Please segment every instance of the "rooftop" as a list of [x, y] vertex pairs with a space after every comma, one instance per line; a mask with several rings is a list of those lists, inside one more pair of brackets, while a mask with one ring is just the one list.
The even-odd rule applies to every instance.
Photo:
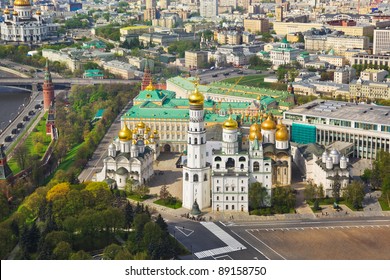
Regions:
[[316, 117], [320, 117], [353, 121], [371, 123], [375, 124], [390, 125], [390, 107], [386, 106], [380, 106], [373, 104], [369, 104], [353, 103], [337, 101], [325, 101], [319, 99], [297, 107], [286, 112], [288, 114], [294, 114], [307, 115]]

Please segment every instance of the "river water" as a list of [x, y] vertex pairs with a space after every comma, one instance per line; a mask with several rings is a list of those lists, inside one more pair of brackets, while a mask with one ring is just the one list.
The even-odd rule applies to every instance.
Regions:
[[20, 90], [14, 88], [0, 87], [0, 129], [2, 129], [11, 118], [15, 118], [19, 108], [21, 109], [22, 104], [29, 102], [30, 92], [26, 91]]

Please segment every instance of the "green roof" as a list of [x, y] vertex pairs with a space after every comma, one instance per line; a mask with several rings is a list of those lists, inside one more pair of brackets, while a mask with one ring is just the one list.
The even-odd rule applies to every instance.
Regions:
[[95, 77], [103, 77], [104, 75], [102, 71], [103, 70], [97, 69], [88, 69], [84, 71], [84, 76], [88, 78]]

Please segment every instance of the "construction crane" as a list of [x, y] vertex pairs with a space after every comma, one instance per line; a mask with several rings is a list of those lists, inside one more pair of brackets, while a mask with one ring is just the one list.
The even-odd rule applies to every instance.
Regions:
[[234, 84], [230, 87], [226, 93], [227, 94], [229, 94], [234, 88], [243, 78], [245, 76], [242, 76], [238, 78]]

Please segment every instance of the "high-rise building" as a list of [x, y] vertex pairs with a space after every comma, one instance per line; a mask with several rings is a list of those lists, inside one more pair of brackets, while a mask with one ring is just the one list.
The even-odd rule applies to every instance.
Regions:
[[156, 0], [147, 0], [145, 1], [146, 7], [146, 9], [155, 9], [156, 7]]
[[374, 30], [373, 45], [373, 54], [379, 54], [383, 53], [390, 52], [390, 29], [385, 29], [387, 30]]
[[204, 123], [204, 98], [203, 94], [199, 92], [198, 88], [196, 87], [193, 93], [190, 94], [189, 99], [190, 108], [189, 111], [189, 126], [187, 134], [187, 161], [183, 167], [183, 208], [191, 209], [195, 201], [199, 205], [199, 209], [209, 208], [211, 204], [211, 189], [210, 185], [211, 179], [211, 171], [210, 166], [206, 164], [206, 131]]
[[46, 61], [45, 74], [43, 86], [44, 107], [44, 109], [45, 111], [50, 110], [49, 109], [51, 105], [54, 100], [54, 84], [53, 86], [50, 70], [49, 72], [48, 60]]
[[275, 9], [276, 17], [276, 21], [278, 22], [282, 22], [284, 18], [283, 11], [283, 7], [281, 6], [277, 6]]
[[200, 2], [200, 16], [204, 17], [205, 18], [213, 18], [217, 16], [218, 14], [218, 0], [203, 0], [201, 1]]

